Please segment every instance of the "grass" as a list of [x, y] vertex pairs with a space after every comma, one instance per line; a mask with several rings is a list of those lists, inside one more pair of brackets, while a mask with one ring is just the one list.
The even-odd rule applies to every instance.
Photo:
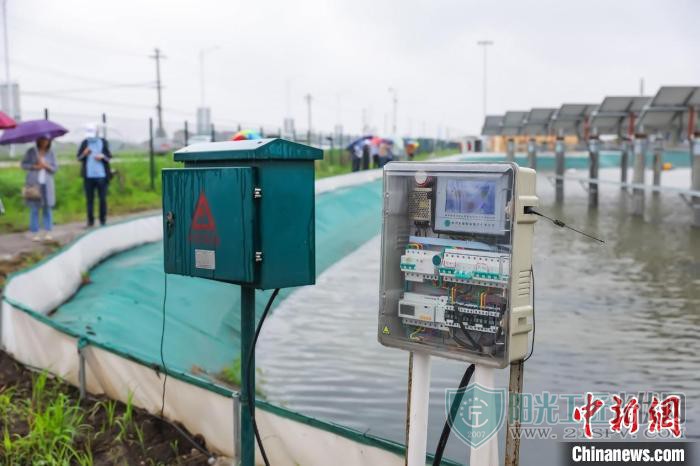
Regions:
[[[89, 459], [81, 447], [89, 428], [84, 422], [86, 414], [80, 406], [71, 400], [63, 393], [56, 391], [54, 384], [49, 381], [45, 372], [35, 377], [30, 398], [15, 400], [19, 392], [12, 388], [3, 390], [2, 403], [4, 410], [2, 420], [2, 451], [0, 457], [4, 459], [3, 464], [68, 464], [72, 463], [85, 464]], [[10, 430], [22, 432], [12, 434]]]
[[[15, 383], [0, 383], [0, 464], [9, 466], [38, 465], [148, 464], [154, 465], [177, 464], [207, 464], [207, 456], [191, 453], [187, 443], [180, 442], [179, 435], [172, 427], [133, 407], [131, 394], [125, 405], [111, 400], [81, 401], [76, 398], [76, 390], [57, 379], [52, 378], [45, 372], [32, 374], [11, 362], [6, 355], [0, 354], [4, 378], [13, 373]], [[8, 371], [9, 365], [18, 368]]]
[[[160, 172], [162, 168], [179, 166], [169, 156], [156, 158], [155, 190], [150, 187], [149, 161], [147, 157], [130, 156], [113, 165], [116, 174], [110, 185], [108, 203], [110, 216], [158, 208], [161, 204]], [[57, 205], [54, 210], [54, 222], [58, 224], [84, 220], [85, 216], [85, 200], [79, 164], [64, 164], [55, 175]], [[0, 233], [28, 230], [28, 211], [21, 196], [21, 189], [24, 184], [25, 172], [19, 168], [1, 168], [0, 173], [0, 196], [5, 206], [6, 214], [0, 217]]]
[[[217, 378], [234, 387], [238, 388], [242, 387], [242, 377], [241, 379], [242, 362], [240, 356], [236, 358], [218, 374]], [[265, 398], [263, 373], [261, 368], [256, 368], [256, 383], [255, 392], [257, 398]]]
[[[135, 152], [118, 153], [112, 166], [117, 172], [110, 185], [108, 203], [110, 216], [156, 209], [161, 206], [160, 171], [164, 168], [183, 166], [173, 161], [172, 155], [156, 157], [155, 189], [150, 188], [150, 177], [149, 160], [146, 154]], [[80, 176], [80, 165], [68, 162], [73, 160], [72, 156], [60, 155], [59, 165], [63, 162], [55, 176], [57, 205], [54, 210], [54, 223], [59, 224], [85, 220], [85, 200], [82, 180]], [[0, 168], [0, 196], [5, 206], [6, 214], [0, 217], [0, 234], [27, 230], [29, 221], [28, 210], [21, 196], [21, 191], [24, 184], [25, 172], [18, 167]], [[336, 149], [326, 151], [324, 159], [316, 162], [316, 178], [322, 178], [351, 172], [350, 160], [347, 151]], [[447, 149], [437, 152], [436, 156], [453, 154], [455, 149]], [[425, 160], [434, 154], [422, 153], [416, 156], [415, 160]]]

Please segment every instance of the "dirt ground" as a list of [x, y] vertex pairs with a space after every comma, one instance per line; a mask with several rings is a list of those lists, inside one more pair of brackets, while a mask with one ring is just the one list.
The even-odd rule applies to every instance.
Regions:
[[[120, 465], [209, 465], [209, 456], [194, 447], [193, 443], [170, 424], [142, 410], [103, 398], [84, 400], [80, 401], [77, 389], [57, 379], [53, 379], [29, 370], [16, 362], [4, 352], [0, 352], [0, 398], [4, 399], [5, 407], [0, 406], [0, 462], [7, 464], [26, 464], [29, 458], [32, 464], [53, 464], [43, 462], [52, 450], [42, 450], [30, 443], [33, 435], [42, 427], [39, 422], [49, 411], [49, 406], [56, 406], [55, 400], [60, 399], [64, 410], [78, 417], [74, 428], [65, 427], [70, 423], [64, 421], [63, 435], [69, 435], [68, 444], [86, 460], [75, 461], [71, 459], [69, 464]], [[203, 438], [194, 437], [201, 449], [206, 450]], [[41, 430], [40, 434], [43, 440], [53, 434]], [[24, 451], [19, 447], [13, 445], [24, 445]], [[13, 450], [18, 452], [13, 459]], [[38, 458], [32, 457], [34, 450]], [[40, 391], [45, 395], [38, 395]]]

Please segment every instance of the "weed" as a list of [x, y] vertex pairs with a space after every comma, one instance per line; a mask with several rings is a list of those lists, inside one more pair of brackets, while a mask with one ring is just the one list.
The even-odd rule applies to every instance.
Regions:
[[102, 404], [106, 412], [107, 426], [109, 430], [114, 426], [115, 422], [115, 418], [117, 405], [116, 401], [112, 400], [108, 400]]

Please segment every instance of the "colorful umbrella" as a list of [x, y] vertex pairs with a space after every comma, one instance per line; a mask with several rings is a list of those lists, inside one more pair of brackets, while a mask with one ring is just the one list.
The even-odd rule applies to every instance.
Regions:
[[42, 119], [40, 120], [32, 120], [19, 123], [15, 128], [5, 130], [0, 138], [0, 144], [7, 144], [33, 142], [41, 137], [45, 137], [51, 139], [61, 136], [67, 133], [67, 129], [51, 121]]
[[249, 140], [261, 139], [263, 137], [257, 131], [249, 129], [245, 129], [237, 132], [231, 139], [232, 141]]
[[0, 111], [0, 129], [8, 129], [16, 127], [17, 123], [13, 119], [3, 112]]
[[353, 150], [353, 147], [358, 144], [362, 143], [366, 140], [372, 138], [372, 136], [366, 135], [368, 136], [363, 136], [355, 140], [354, 140], [346, 146], [347, 151], [348, 150]]

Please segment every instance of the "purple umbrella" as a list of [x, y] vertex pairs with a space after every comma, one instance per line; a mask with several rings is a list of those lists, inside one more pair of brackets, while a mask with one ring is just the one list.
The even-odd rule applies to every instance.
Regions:
[[15, 128], [5, 130], [0, 138], [0, 144], [7, 144], [33, 142], [41, 137], [45, 137], [51, 139], [61, 136], [67, 133], [67, 129], [51, 121], [42, 119], [40, 120], [32, 120], [19, 123]]

